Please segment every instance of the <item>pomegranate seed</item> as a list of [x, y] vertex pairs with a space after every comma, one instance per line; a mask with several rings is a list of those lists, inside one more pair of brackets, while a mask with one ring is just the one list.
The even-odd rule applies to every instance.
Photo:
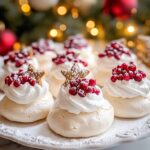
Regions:
[[134, 77], [134, 73], [131, 71], [129, 71], [130, 80], [131, 79], [135, 78]]
[[99, 89], [95, 89], [95, 87], [93, 91], [96, 95], [99, 95], [100, 94], [100, 90]]
[[101, 53], [102, 54], [97, 55], [100, 57], [98, 58], [102, 58], [106, 56], [106, 55]]
[[142, 79], [142, 75], [139, 73], [137, 73], [134, 78], [134, 80], [140, 82]]
[[11, 77], [7, 76], [5, 79], [5, 84], [8, 84], [10, 86], [12, 82], [12, 81]]
[[126, 70], [127, 72], [128, 70], [128, 65], [124, 63], [122, 65], [122, 69]]
[[111, 79], [112, 82], [116, 82], [117, 78], [116, 76], [112, 76]]
[[31, 86], [34, 86], [36, 82], [34, 79], [30, 79], [29, 82]]
[[121, 74], [117, 76], [118, 81], [119, 80], [123, 80], [123, 74], [122, 76]]
[[80, 84], [80, 89], [86, 89], [88, 87], [88, 83], [84, 81], [81, 81]]
[[72, 87], [69, 89], [69, 93], [72, 95], [76, 95], [77, 93], [77, 88], [76, 87]]
[[92, 79], [90, 79], [89, 82], [89, 86], [95, 86], [96, 84], [96, 80]]
[[129, 65], [128, 69], [129, 67], [129, 70], [134, 71], [136, 70], [136, 66], [134, 64], [130, 64], [132, 65]]
[[70, 80], [70, 85], [71, 87], [76, 86], [77, 87], [78, 86], [78, 82], [74, 80], [72, 80], [71, 82]]
[[88, 86], [86, 90], [87, 93], [92, 93], [93, 91], [93, 87], [92, 86]]
[[146, 76], [146, 74], [142, 71], [139, 70], [139, 72], [142, 76], [144, 79]]
[[81, 97], [85, 97], [86, 96], [86, 92], [84, 90], [80, 89], [79, 88], [78, 95]]
[[117, 74], [121, 74], [122, 72], [121, 68], [117, 68], [116, 72]]
[[18, 67], [21, 67], [24, 63], [24, 61], [22, 60], [17, 60], [15, 64], [17, 68]]
[[15, 87], [19, 87], [20, 86], [20, 82], [18, 80], [14, 80], [13, 84]]
[[130, 77], [128, 73], [126, 73], [123, 75], [123, 79], [126, 81], [129, 81], [130, 79]]

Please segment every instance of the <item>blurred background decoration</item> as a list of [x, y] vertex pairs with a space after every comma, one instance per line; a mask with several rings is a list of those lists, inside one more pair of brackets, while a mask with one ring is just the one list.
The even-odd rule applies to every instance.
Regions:
[[[87, 38], [94, 39], [98, 39], [102, 40], [107, 41], [118, 38], [125, 37], [128, 39], [128, 46], [133, 48], [134, 44], [133, 39], [140, 34], [150, 34], [150, 0], [0, 0], [0, 44], [5, 50], [13, 44], [15, 49], [21, 48], [18, 42], [16, 42], [16, 36], [19, 40], [19, 41], [27, 44], [41, 37], [46, 37], [51, 38], [57, 41], [63, 41], [67, 36], [71, 34], [80, 33], [84, 34]], [[6, 38], [10, 40], [5, 41]]]

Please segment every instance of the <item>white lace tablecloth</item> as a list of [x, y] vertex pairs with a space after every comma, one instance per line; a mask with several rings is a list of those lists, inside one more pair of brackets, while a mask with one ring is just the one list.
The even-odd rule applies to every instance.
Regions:
[[[133, 142], [134, 143], [124, 144], [107, 150], [150, 150], [150, 138], [144, 140]], [[0, 150], [38, 150], [36, 149], [25, 147], [20, 145], [7, 140], [1, 139], [0, 137]]]

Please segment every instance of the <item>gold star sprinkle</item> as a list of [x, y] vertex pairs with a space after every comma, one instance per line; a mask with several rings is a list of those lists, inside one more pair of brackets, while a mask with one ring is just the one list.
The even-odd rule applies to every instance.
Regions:
[[45, 72], [34, 71], [36, 70], [34, 68], [31, 64], [30, 66], [29, 64], [28, 69], [27, 71], [30, 76], [35, 78], [38, 84], [41, 85], [42, 84], [41, 80], [42, 78], [45, 74]]
[[61, 72], [66, 79], [64, 85], [65, 86], [67, 86], [71, 80], [75, 79], [76, 78], [82, 79], [82, 78], [86, 77], [89, 73], [89, 71], [85, 69], [80, 69], [77, 63], [76, 63], [72, 66], [71, 70], [65, 71], [64, 70], [62, 71]]

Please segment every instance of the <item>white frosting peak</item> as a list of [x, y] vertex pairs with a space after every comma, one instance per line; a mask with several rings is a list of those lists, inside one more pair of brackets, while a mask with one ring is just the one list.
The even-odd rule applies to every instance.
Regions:
[[[87, 94], [86, 97], [74, 96], [70, 95], [68, 91], [68, 87], [66, 87], [62, 86], [59, 93], [58, 97], [56, 101], [55, 107], [66, 110], [71, 113], [78, 114], [82, 112], [92, 112], [96, 111], [100, 108], [106, 109], [110, 109], [110, 104], [103, 98], [102, 91], [99, 95], [93, 94]], [[99, 88], [98, 86], [97, 88]]]
[[4, 89], [6, 96], [11, 100], [19, 104], [28, 104], [33, 102], [33, 101], [42, 99], [46, 96], [49, 91], [49, 89], [48, 85], [46, 81], [42, 80], [42, 85], [40, 85], [37, 83], [33, 86], [31, 86], [28, 82], [22, 85], [22, 83], [19, 87], [15, 87], [12, 85], [9, 86], [5, 84]]
[[104, 91], [106, 91], [109, 95], [113, 97], [130, 98], [139, 97], [137, 96], [148, 97], [150, 94], [150, 81], [147, 79], [143, 79], [141, 80], [143, 81], [139, 82], [133, 80], [125, 81], [121, 81], [117, 80], [115, 83], [110, 81], [105, 83]]

